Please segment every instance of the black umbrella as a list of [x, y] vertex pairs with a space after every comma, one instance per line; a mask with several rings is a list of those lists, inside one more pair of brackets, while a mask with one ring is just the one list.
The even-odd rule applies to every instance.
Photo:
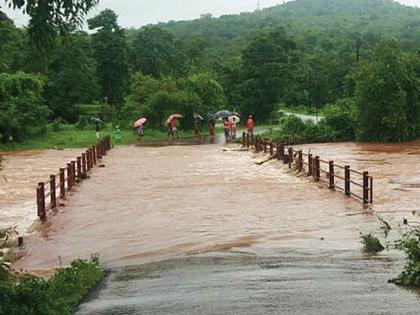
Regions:
[[101, 124], [105, 123], [100, 119], [95, 117], [90, 118], [91, 121], [96, 124], [97, 123], [103, 123]]
[[232, 115], [232, 112], [231, 112], [227, 110], [220, 110], [222, 111], [218, 111], [215, 115], [216, 115], [216, 117], [222, 118], [226, 118]]

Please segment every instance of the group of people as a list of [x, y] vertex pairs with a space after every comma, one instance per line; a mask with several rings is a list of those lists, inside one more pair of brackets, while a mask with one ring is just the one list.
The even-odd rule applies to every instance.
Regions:
[[236, 139], [236, 134], [237, 120], [236, 116], [232, 116], [230, 117], [225, 117], [224, 120], [223, 124], [224, 128], [224, 133], [226, 142], [229, 142], [235, 139]]
[[[234, 115], [224, 118], [223, 125], [226, 142], [230, 142], [236, 139], [236, 130], [240, 120], [237, 116]], [[178, 116], [182, 119], [182, 115], [172, 115], [167, 121], [167, 131], [168, 141], [171, 137], [173, 141], [176, 135], [177, 140], [179, 137], [177, 126], [178, 122]], [[248, 134], [253, 137], [254, 130], [255, 126], [254, 115], [249, 115], [246, 120], [246, 129]], [[142, 118], [136, 122], [134, 126], [137, 130], [139, 136], [142, 137], [144, 134], [144, 125], [148, 119]], [[195, 135], [199, 137], [200, 136], [201, 126], [203, 119], [198, 115], [194, 117], [194, 127]], [[209, 117], [208, 122], [208, 126], [209, 132], [211, 137], [214, 138], [215, 134], [216, 119], [213, 115]]]
[[[238, 122], [238, 120], [235, 115], [230, 117], [228, 117], [224, 118], [224, 130], [225, 138], [226, 142], [231, 142], [231, 141], [236, 139], [236, 130]], [[247, 116], [246, 125], [247, 132], [252, 138], [255, 126], [254, 116], [252, 115]]]

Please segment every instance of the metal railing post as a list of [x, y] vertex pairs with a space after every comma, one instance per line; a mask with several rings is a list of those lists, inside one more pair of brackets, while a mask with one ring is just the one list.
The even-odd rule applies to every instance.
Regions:
[[299, 173], [302, 172], [303, 168], [303, 152], [300, 150], [298, 153], [298, 171]]
[[65, 198], [65, 168], [60, 168], [60, 198], [63, 199]]
[[308, 174], [306, 175], [311, 176], [313, 175], [313, 161], [312, 154], [309, 153], [308, 156]]
[[86, 157], [86, 154], [84, 153], [82, 153], [82, 167], [83, 177], [85, 177], [86, 179], [87, 173]]
[[366, 170], [364, 173], [363, 171], [363, 202], [364, 204], [368, 204], [369, 202], [369, 174]]
[[344, 181], [345, 194], [346, 196], [350, 196], [351, 195], [350, 182], [350, 166], [346, 165], [344, 169], [344, 173], [345, 183]]
[[51, 209], [55, 209], [57, 207], [56, 196], [56, 176], [54, 175], [50, 175], [50, 193]]
[[44, 184], [43, 182], [39, 182], [37, 188], [37, 213], [38, 217], [42, 220], [44, 220], [46, 216], [45, 196], [45, 191]]
[[335, 189], [335, 182], [334, 165], [334, 161], [329, 161], [329, 189]]
[[83, 178], [81, 170], [81, 157], [77, 157], [77, 178], [78, 182], [80, 182], [84, 179]]
[[314, 161], [315, 167], [314, 166], [315, 181], [319, 181], [320, 179], [320, 157], [318, 156], [316, 156]]
[[291, 147], [289, 147], [288, 152], [288, 167], [290, 168], [292, 167], [293, 159], [293, 148]]
[[72, 187], [71, 176], [71, 163], [67, 163], [67, 188], [68, 192]]

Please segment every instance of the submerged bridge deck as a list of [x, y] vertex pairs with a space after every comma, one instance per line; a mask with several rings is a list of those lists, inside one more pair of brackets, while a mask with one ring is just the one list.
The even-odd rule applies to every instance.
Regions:
[[[262, 281], [255, 282], [263, 303], [255, 303], [255, 310], [270, 309], [270, 299], [278, 298], [277, 285], [292, 286], [288, 294], [303, 294], [309, 288], [322, 290], [327, 296], [333, 287], [320, 285], [330, 281], [349, 288], [342, 292], [343, 305], [357, 298], [362, 301], [360, 305], [371, 305], [370, 311], [375, 311], [389, 296], [398, 297], [396, 307], [409, 314], [418, 300], [415, 294], [387, 284], [386, 280], [399, 272], [403, 262], [401, 254], [393, 251], [374, 257], [363, 256], [358, 232], [370, 232], [379, 230], [375, 211], [380, 212], [393, 226], [413, 209], [391, 211], [390, 195], [383, 197], [387, 190], [377, 192], [377, 209], [364, 209], [360, 203], [332, 192], [322, 185], [309, 184], [307, 179], [291, 176], [287, 167], [275, 161], [259, 165], [253, 163], [262, 157], [253, 153], [233, 151], [234, 145], [198, 145], [157, 147], [120, 146], [111, 151], [103, 160], [105, 167], [96, 169], [94, 176], [78, 185], [56, 214], [52, 216], [26, 242], [27, 254], [16, 267], [41, 272], [80, 257], [87, 257], [93, 253], [99, 253], [105, 266], [114, 271], [104, 285], [86, 308], [81, 307], [81, 314], [122, 309], [128, 306], [95, 302], [103, 291], [106, 298], [114, 288], [123, 286], [130, 292], [132, 299], [124, 300], [138, 311], [147, 306], [150, 312], [165, 313], [165, 306], [186, 313], [193, 311], [192, 295], [199, 299], [190, 285], [200, 277], [204, 294], [212, 291], [213, 273], [220, 271], [233, 281], [244, 281], [253, 275]], [[172, 290], [161, 291], [161, 295], [152, 296], [152, 292], [165, 283], [173, 287], [184, 286], [185, 295], [176, 299], [177, 306], [170, 305]], [[271, 278], [269, 271], [277, 268], [281, 275], [276, 286], [266, 287]], [[123, 282], [126, 276], [144, 280], [144, 286]], [[228, 290], [231, 282], [222, 282], [214, 287], [217, 292]], [[315, 302], [319, 294], [313, 294], [297, 301], [308, 303]], [[154, 271], [157, 278], [169, 277], [168, 281], [150, 283], [154, 277], [148, 273]], [[236, 300], [225, 298], [230, 307], [217, 306], [217, 311], [228, 310]], [[366, 265], [370, 280], [366, 280], [358, 271]], [[292, 289], [298, 278], [310, 285], [305, 289], [299, 285]], [[314, 276], [308, 275], [316, 264], [323, 270]], [[369, 293], [366, 289], [366, 281], [376, 282]], [[289, 307], [299, 307], [285, 299], [282, 306]], [[362, 166], [371, 163], [361, 159], [357, 162]], [[238, 294], [245, 288], [231, 288]], [[306, 260], [315, 262], [313, 266], [307, 266]], [[371, 151], [365, 155], [375, 159]], [[271, 267], [277, 260], [278, 268]], [[233, 256], [232, 261], [222, 261]], [[348, 150], [355, 149], [346, 144]], [[220, 264], [213, 262], [220, 258]]]

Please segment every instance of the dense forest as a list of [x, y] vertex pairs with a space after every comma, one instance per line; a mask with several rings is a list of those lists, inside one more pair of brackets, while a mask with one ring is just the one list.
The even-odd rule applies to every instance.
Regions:
[[[253, 113], [261, 124], [276, 115], [282, 106], [322, 110], [325, 118], [319, 125], [305, 124], [293, 118], [283, 120], [282, 133], [301, 137], [308, 140], [406, 141], [420, 137], [420, 9], [404, 6], [390, 0], [295, 0], [275, 7], [254, 12], [215, 18], [207, 14], [196, 20], [145, 26], [139, 29], [124, 29], [119, 26], [117, 14], [108, 9], [87, 21], [89, 32], [81, 30], [78, 16], [67, 18], [59, 23], [47, 23], [55, 18], [33, 19], [27, 28], [17, 28], [7, 16], [0, 12], [0, 142], [20, 141], [44, 132], [50, 123], [60, 122], [74, 124], [76, 128], [85, 128], [89, 117], [96, 116], [129, 129], [133, 121], [142, 116], [149, 117], [149, 127], [161, 128], [166, 116], [175, 111], [184, 114], [183, 128], [192, 128], [192, 113], [197, 112], [203, 115], [225, 108], [245, 114]], [[74, 1], [87, 11], [96, 1]], [[30, 12], [34, 15], [45, 12], [34, 8]]]

